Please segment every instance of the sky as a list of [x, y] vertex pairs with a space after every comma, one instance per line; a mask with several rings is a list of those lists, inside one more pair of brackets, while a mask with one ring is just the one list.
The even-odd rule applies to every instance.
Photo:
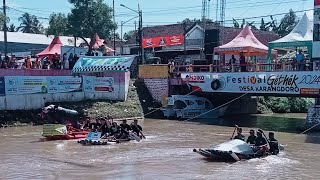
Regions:
[[[143, 26], [151, 26], [176, 23], [181, 21], [186, 18], [194, 19], [195, 18], [200, 19], [201, 15], [201, 10], [202, 0], [115, 0], [115, 18], [118, 25], [117, 31], [120, 35], [120, 27], [121, 21], [125, 22], [135, 17], [137, 14], [119, 5], [122, 4], [133, 9], [138, 9], [138, 3], [143, 13]], [[227, 26], [232, 26], [232, 18], [238, 19], [263, 16], [264, 16], [289, 12], [289, 10], [300, 11], [311, 9], [313, 8], [313, 0], [227, 0], [225, 16]], [[14, 23], [17, 27], [19, 25], [18, 18], [25, 12], [38, 16], [45, 27], [49, 24], [47, 19], [52, 12], [58, 13], [59, 12], [69, 14], [71, 6], [68, 0], [7, 0], [8, 12], [7, 14], [10, 19], [10, 23]], [[210, 18], [216, 21], [216, 16], [217, 0], [210, 0]], [[128, 22], [123, 25], [123, 32], [135, 29], [134, 20], [138, 22], [138, 18], [137, 18]], [[249, 19], [250, 22], [255, 21], [259, 27], [261, 18]], [[112, 0], [105, 0], [106, 3], [112, 7]], [[275, 16], [275, 17], [279, 22], [283, 15]], [[305, 13], [301, 12], [296, 14], [300, 17]], [[265, 22], [268, 22], [270, 18], [265, 18]], [[242, 23], [241, 19], [238, 23]]]

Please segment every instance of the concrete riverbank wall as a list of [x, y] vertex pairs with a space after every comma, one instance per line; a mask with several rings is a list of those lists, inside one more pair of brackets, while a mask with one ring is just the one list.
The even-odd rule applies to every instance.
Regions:
[[[64, 102], [74, 102], [86, 100], [109, 100], [124, 101], [127, 99], [130, 77], [130, 72], [110, 72], [102, 73], [99, 77], [91, 75], [78, 77], [72, 76], [69, 70], [55, 71], [40, 70], [32, 71], [22, 70], [13, 76], [9, 76], [7, 75], [0, 78], [0, 110], [27, 110], [38, 109], [44, 107], [45, 103]], [[10, 75], [12, 71], [8, 71]]]

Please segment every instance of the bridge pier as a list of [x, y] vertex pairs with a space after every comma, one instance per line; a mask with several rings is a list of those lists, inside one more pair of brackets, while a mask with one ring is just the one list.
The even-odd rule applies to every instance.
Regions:
[[307, 125], [314, 125], [320, 123], [320, 98], [316, 98], [315, 101], [315, 105], [311, 107], [308, 109], [307, 120]]

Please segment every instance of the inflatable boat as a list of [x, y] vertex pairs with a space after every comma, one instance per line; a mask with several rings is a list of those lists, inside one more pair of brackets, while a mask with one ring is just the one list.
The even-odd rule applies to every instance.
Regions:
[[46, 138], [48, 140], [64, 140], [77, 139], [81, 139], [86, 138], [89, 132], [88, 131], [80, 130], [67, 130], [67, 129], [66, 125], [58, 124], [44, 124], [43, 127], [43, 131], [42, 136]]
[[[277, 154], [278, 153], [272, 153], [268, 151], [266, 152], [268, 153], [261, 155], [263, 154], [256, 153], [253, 147], [252, 147], [244, 141], [235, 139], [235, 140], [228, 141], [224, 143], [217, 145], [213, 146], [212, 148], [204, 149], [193, 149], [193, 152], [195, 152], [210, 160], [219, 161], [229, 162], [236, 161], [245, 160], [255, 158], [265, 157], [265, 156]], [[280, 144], [278, 150], [280, 151], [284, 150], [284, 147]]]

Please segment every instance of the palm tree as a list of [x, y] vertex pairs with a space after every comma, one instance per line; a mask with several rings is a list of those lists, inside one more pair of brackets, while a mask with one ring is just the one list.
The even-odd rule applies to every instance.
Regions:
[[9, 32], [15, 32], [16, 30], [16, 28], [14, 24], [11, 24], [8, 29]]
[[25, 13], [18, 19], [21, 23], [19, 27], [17, 28], [18, 32], [20, 30], [24, 33], [32, 33], [37, 34], [42, 33], [43, 29], [43, 27], [41, 23], [39, 21], [36, 16], [32, 15], [28, 14], [30, 13]]

